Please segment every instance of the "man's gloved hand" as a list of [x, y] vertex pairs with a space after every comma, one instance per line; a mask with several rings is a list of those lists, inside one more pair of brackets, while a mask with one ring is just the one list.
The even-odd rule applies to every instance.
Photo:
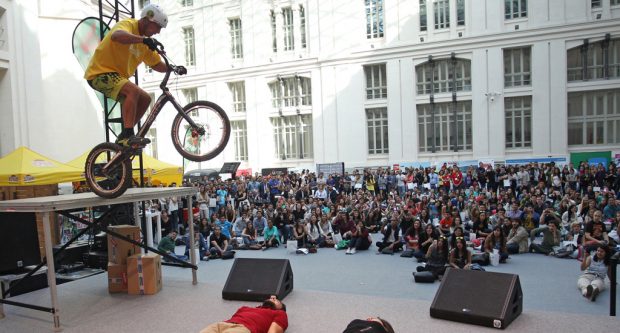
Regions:
[[187, 74], [187, 69], [183, 66], [176, 66], [174, 70], [174, 72], [178, 75], [183, 75]]
[[157, 50], [157, 46], [159, 43], [156, 39], [148, 37], [144, 37], [146, 38], [143, 38], [143, 42], [150, 50], [155, 51]]

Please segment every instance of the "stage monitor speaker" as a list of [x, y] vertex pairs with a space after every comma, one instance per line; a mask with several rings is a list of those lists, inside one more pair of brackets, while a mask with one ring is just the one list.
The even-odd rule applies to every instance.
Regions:
[[231, 300], [254, 301], [262, 301], [268, 299], [271, 295], [275, 295], [281, 300], [285, 298], [293, 289], [293, 273], [288, 259], [267, 259], [245, 258], [236, 258], [233, 264], [223, 290], [222, 295], [223, 299]]
[[518, 275], [501, 273], [455, 269], [448, 269], [435, 296], [430, 309], [431, 317], [503, 329], [522, 313], [523, 296]]

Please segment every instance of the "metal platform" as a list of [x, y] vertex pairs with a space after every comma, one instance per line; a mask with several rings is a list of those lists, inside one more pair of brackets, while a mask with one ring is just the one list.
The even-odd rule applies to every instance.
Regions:
[[[99, 218], [96, 222], [87, 221], [73, 215], [68, 211], [81, 208], [108, 206], [126, 203], [134, 203], [134, 214], [138, 215], [138, 202], [167, 197], [187, 197], [188, 206], [192, 207], [192, 195], [197, 194], [197, 189], [190, 187], [170, 187], [166, 188], [131, 188], [118, 198], [106, 199], [100, 197], [93, 193], [85, 193], [0, 201], [0, 212], [37, 212], [42, 214], [45, 244], [45, 258], [31, 274], [35, 272], [46, 264], [49, 272], [55, 272], [53, 244], [51, 239], [50, 214], [58, 213], [79, 221], [88, 225], [82, 232], [96, 226], [99, 222]], [[0, 293], [0, 319], [5, 318], [3, 305], [7, 304], [51, 313], [53, 317], [53, 331], [61, 331], [59, 312], [59, 303], [57, 297], [57, 288], [55, 274], [47, 274], [52, 307], [47, 307], [22, 303], [4, 299], [3, 293]], [[144, 243], [140, 243], [109, 230], [106, 231], [107, 233], [173, 260], [181, 262], [182, 266], [192, 268], [192, 284], [197, 285], [196, 260], [194, 248], [193, 215], [188, 213], [188, 223], [190, 231], [190, 264], [174, 258], [151, 247]], [[58, 252], [62, 251], [81, 235], [81, 232], [60, 248]], [[111, 207], [104, 215], [113, 210]], [[137, 217], [135, 223], [140, 224]]]

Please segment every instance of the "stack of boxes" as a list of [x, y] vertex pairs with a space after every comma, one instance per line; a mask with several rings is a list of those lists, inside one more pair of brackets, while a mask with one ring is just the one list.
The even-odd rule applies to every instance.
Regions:
[[[140, 247], [108, 234], [108, 289], [110, 293], [127, 293], [136, 295], [145, 294], [155, 294], [162, 288], [161, 271], [161, 260], [159, 255], [150, 253], [143, 255]], [[139, 227], [130, 225], [109, 226], [108, 229], [119, 234], [138, 242], [140, 241], [140, 231]]]

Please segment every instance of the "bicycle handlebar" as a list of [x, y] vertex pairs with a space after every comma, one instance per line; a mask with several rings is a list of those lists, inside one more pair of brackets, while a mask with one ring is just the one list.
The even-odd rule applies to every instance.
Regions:
[[187, 74], [187, 70], [182, 66], [177, 66], [170, 64], [170, 61], [165, 52], [163, 44], [155, 39], [153, 39], [156, 47], [155, 51], [162, 57], [167, 68], [164, 78], [160, 84], [160, 88], [163, 90], [166, 90], [167, 83], [169, 79], [171, 73], [173, 72], [178, 75], [182, 75]]

